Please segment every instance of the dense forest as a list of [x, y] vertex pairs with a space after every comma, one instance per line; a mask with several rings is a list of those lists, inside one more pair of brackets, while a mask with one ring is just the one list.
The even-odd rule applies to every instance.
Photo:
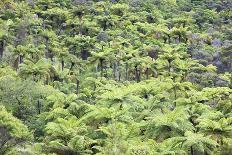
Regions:
[[93, 154], [102, 155], [232, 155], [232, 0], [226, 0], [0, 0], [0, 155], [89, 155]]

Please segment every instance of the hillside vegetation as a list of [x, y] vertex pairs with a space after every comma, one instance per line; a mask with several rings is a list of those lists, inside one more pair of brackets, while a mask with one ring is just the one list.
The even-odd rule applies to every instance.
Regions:
[[146, 155], [231, 155], [232, 149], [232, 0], [227, 0], [0, 0], [0, 155]]

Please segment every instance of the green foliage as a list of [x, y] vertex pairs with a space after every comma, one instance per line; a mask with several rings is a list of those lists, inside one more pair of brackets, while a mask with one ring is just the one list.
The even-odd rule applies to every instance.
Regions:
[[4, 106], [1, 105], [0, 108], [0, 138], [1, 136], [0, 145], [0, 153], [4, 155], [5, 154], [10, 154], [11, 151], [13, 151], [14, 147], [18, 145], [22, 145], [29, 140], [33, 139], [32, 138], [32, 135], [27, 127], [27, 126], [24, 125], [23, 122], [13, 116], [12, 115], [11, 113], [7, 112], [7, 111]]
[[231, 154], [232, 124], [232, 103], [231, 22], [231, 2], [227, 0], [177, 0], [52, 0], [0, 0], [0, 7], [0, 154], [7, 155], [48, 155], [52, 154], [63, 155], [83, 155], [88, 154], [111, 155], [149, 155], [188, 154], [192, 155], [209, 154], [222, 155]]

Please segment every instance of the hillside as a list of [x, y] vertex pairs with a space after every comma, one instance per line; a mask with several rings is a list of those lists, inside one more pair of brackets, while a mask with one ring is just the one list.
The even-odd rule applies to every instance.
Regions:
[[227, 0], [0, 0], [0, 155], [156, 155], [231, 155], [232, 149], [232, 0]]

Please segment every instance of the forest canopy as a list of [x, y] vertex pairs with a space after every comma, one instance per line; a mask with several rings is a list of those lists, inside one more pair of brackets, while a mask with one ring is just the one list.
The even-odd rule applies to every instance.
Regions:
[[232, 149], [232, 0], [227, 0], [0, 0], [0, 155], [150, 155], [231, 155]]

